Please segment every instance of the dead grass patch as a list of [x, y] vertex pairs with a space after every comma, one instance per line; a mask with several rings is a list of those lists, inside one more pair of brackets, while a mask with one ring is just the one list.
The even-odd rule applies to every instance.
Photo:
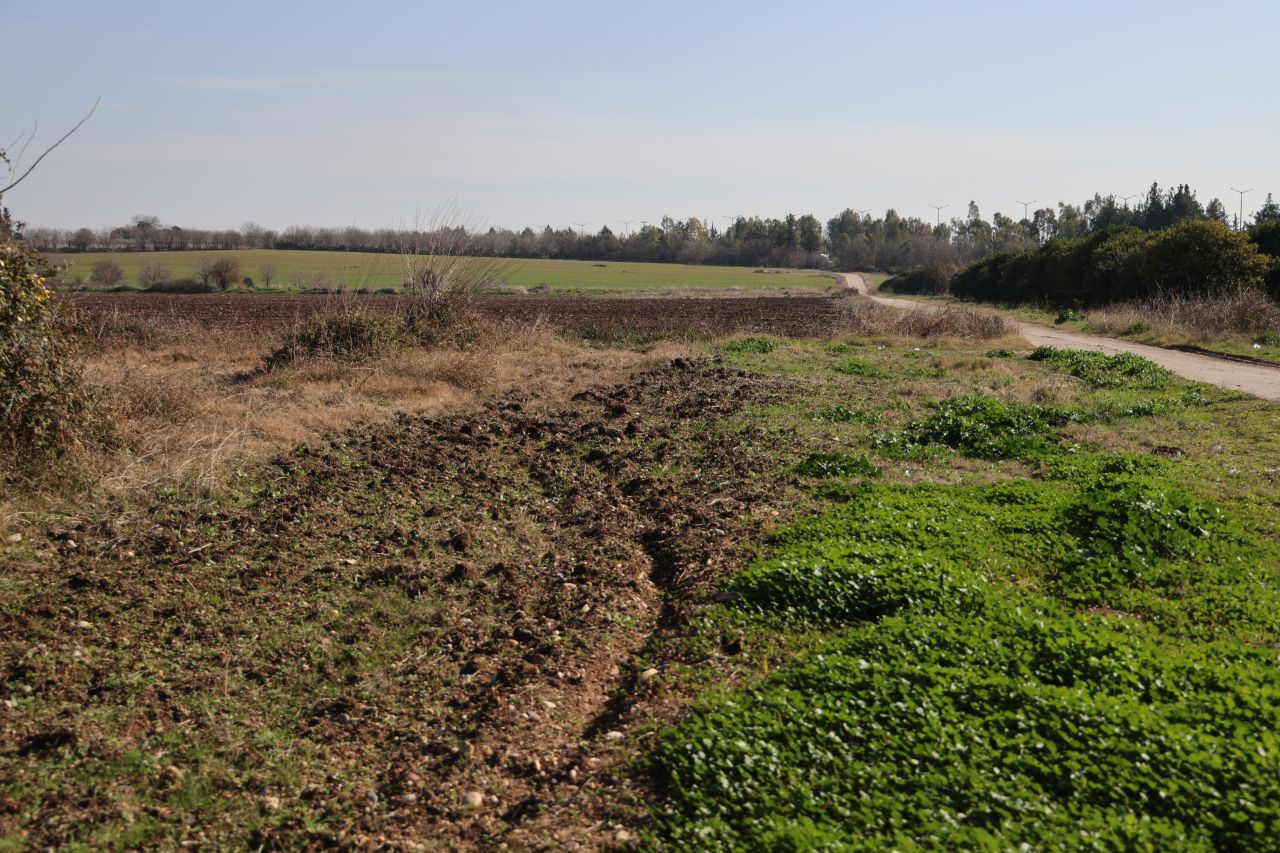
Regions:
[[884, 336], [929, 339], [981, 340], [986, 341], [1013, 335], [1015, 331], [1004, 318], [996, 314], [958, 305], [945, 305], [916, 309], [899, 309], [878, 303], [859, 295], [853, 295], [842, 299], [840, 317], [842, 329], [849, 333], [866, 337]]
[[1136, 302], [1114, 304], [1089, 311], [1087, 329], [1110, 335], [1150, 336], [1154, 339], [1173, 342], [1202, 341], [1237, 338], [1240, 343], [1251, 343], [1257, 336], [1270, 332], [1280, 332], [1280, 308], [1263, 293], [1252, 288], [1214, 298], [1163, 295]]
[[116, 315], [95, 319], [93, 325], [79, 327], [85, 361], [85, 380], [116, 433], [112, 450], [87, 452], [66, 458], [56, 474], [41, 482], [14, 483], [0, 498], [0, 517], [35, 511], [66, 512], [85, 497], [125, 499], [161, 488], [208, 496], [221, 489], [236, 468], [358, 424], [382, 424], [402, 413], [432, 414], [476, 405], [488, 396], [522, 390], [551, 401], [569, 396], [558, 389], [670, 356], [671, 346], [658, 346], [648, 353], [581, 348], [565, 341], [544, 323], [492, 324], [459, 348], [398, 347], [380, 356], [354, 361], [330, 357], [306, 357], [272, 371], [262, 371], [263, 357], [277, 348], [281, 337], [270, 331], [197, 329], [176, 318], [160, 322]]

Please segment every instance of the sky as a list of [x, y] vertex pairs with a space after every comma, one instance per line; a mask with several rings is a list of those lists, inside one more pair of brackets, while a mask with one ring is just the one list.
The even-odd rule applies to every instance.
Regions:
[[972, 199], [985, 215], [1083, 200], [1097, 192], [1122, 196], [1183, 182], [1235, 212], [1243, 188], [1246, 215], [1280, 187], [1280, 90], [1273, 42], [1280, 29], [1280, 4], [1269, 2], [882, 2], [483, 2], [135, 2], [121, 3], [0, 0], [0, 146], [37, 124], [33, 152], [52, 142], [102, 98], [91, 120], [4, 198], [16, 216], [34, 225], [103, 228], [143, 214], [191, 227], [322, 225], [396, 228], [453, 201], [473, 226], [636, 227], [641, 220], [694, 216], [722, 225], [732, 217], [812, 213], [825, 220], [847, 207], [923, 217], [962, 215]]

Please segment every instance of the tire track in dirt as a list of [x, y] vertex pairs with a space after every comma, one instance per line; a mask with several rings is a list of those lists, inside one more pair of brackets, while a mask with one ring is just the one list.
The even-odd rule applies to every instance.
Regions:
[[[614, 384], [593, 386], [548, 409], [516, 396], [474, 412], [441, 418], [405, 417], [386, 427], [348, 432], [321, 450], [300, 449], [267, 465], [253, 497], [214, 512], [160, 506], [143, 527], [122, 532], [90, 525], [62, 532], [56, 559], [14, 567], [38, 589], [22, 612], [0, 614], [0, 671], [77, 705], [73, 716], [30, 714], [14, 737], [31, 739], [56, 730], [83, 744], [123, 738], [129, 748], [155, 751], [171, 726], [191, 733], [207, 754], [235, 765], [242, 740], [261, 728], [286, 728], [298, 754], [323, 756], [288, 789], [264, 788], [250, 769], [243, 783], [222, 781], [219, 796], [238, 802], [270, 801], [311, 814], [311, 823], [261, 824], [250, 841], [253, 846], [415, 849], [425, 838], [441, 848], [610, 847], [621, 840], [616, 824], [642, 823], [649, 804], [628, 764], [640, 732], [671, 721], [688, 699], [640, 665], [657, 638], [675, 630], [718, 579], [742, 564], [791, 500], [788, 479], [758, 476], [776, 467], [785, 437], [704, 436], [699, 429], [749, 405], [775, 403], [787, 393], [785, 380], [679, 359]], [[105, 789], [83, 798], [73, 789], [45, 803], [39, 845], [57, 847], [67, 840], [56, 827], [110, 818], [113, 799]], [[43, 627], [61, 602], [73, 599], [100, 639], [89, 666], [67, 667], [77, 636], [47, 635]], [[238, 846], [165, 812], [167, 842]], [[123, 703], [145, 712], [126, 733], [91, 722]], [[192, 714], [211, 693], [240, 720]], [[162, 674], [139, 688], [113, 676], [139, 667]], [[374, 629], [397, 632], [382, 653]], [[269, 705], [299, 709], [281, 719]], [[41, 655], [25, 655], [37, 636]]]
[[[1144, 357], [1185, 378], [1244, 392], [1270, 401], [1280, 401], [1280, 368], [1141, 344], [1125, 342], [1117, 339], [1058, 329], [1018, 320], [1011, 320], [1020, 335], [1034, 346], [1048, 346], [1096, 351], [1110, 355], [1129, 353]], [[855, 273], [843, 273], [847, 290], [866, 297], [877, 303], [903, 310], [936, 310], [933, 304], [906, 299], [892, 299], [871, 294], [862, 277]]]

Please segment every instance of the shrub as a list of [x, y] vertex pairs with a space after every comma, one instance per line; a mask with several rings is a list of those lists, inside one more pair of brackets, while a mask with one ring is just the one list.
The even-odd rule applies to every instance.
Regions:
[[0, 458], [17, 468], [38, 468], [47, 460], [60, 455], [77, 440], [90, 415], [89, 399], [82, 385], [80, 367], [71, 347], [57, 326], [52, 294], [45, 280], [51, 268], [42, 256], [12, 238], [16, 228], [7, 210], [0, 208]]
[[208, 275], [219, 290], [225, 290], [241, 281], [240, 269], [238, 260], [231, 256], [224, 256], [214, 261], [208, 268]]
[[389, 353], [403, 343], [404, 331], [398, 318], [391, 316], [380, 316], [362, 311], [349, 310], [336, 313], [309, 317], [295, 330], [288, 335], [280, 346], [265, 357], [265, 370], [272, 370], [287, 366], [305, 359], [328, 358], [351, 362], [360, 362]]
[[932, 295], [947, 294], [949, 287], [949, 282], [954, 268], [931, 267], [897, 275], [880, 284], [879, 290], [893, 293], [913, 295]]
[[190, 278], [184, 278], [176, 280], [158, 282], [145, 288], [146, 292], [161, 293], [195, 294], [202, 293], [211, 293], [215, 291], [214, 284], [206, 283]]
[[123, 280], [124, 274], [122, 269], [118, 263], [108, 260], [99, 260], [92, 265], [90, 278], [93, 283], [105, 287], [111, 287], [117, 285]]
[[1065, 308], [1058, 313], [1054, 321], [1055, 325], [1061, 325], [1070, 322], [1082, 321], [1086, 317], [1074, 309], [1070, 308]]
[[139, 282], [146, 290], [170, 280], [171, 276], [170, 269], [162, 263], [154, 261], [147, 261], [142, 264], [139, 274]]
[[1073, 307], [1149, 297], [1161, 293], [1184, 295], [1223, 295], [1241, 288], [1261, 287], [1272, 265], [1254, 242], [1218, 222], [1187, 219], [1163, 231], [1149, 233], [1130, 227], [1105, 228], [1080, 240], [1051, 240], [1035, 250], [991, 256], [958, 272], [951, 284], [951, 292], [960, 298], [1021, 304], [1032, 303]]

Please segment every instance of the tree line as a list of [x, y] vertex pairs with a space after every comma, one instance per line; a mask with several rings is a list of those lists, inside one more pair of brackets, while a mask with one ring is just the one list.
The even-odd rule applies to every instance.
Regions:
[[[458, 226], [443, 226], [466, 233], [468, 252], [479, 256], [607, 261], [636, 261], [751, 266], [877, 270], [891, 273], [922, 269], [935, 271], [935, 277], [948, 278], [957, 268], [991, 255], [1028, 250], [1055, 240], [1077, 240], [1118, 225], [1153, 233], [1190, 220], [1240, 226], [1216, 197], [1204, 205], [1186, 183], [1165, 190], [1155, 183], [1131, 206], [1115, 196], [1097, 194], [1080, 204], [1063, 203], [1030, 211], [1020, 220], [998, 212], [988, 221], [971, 201], [964, 216], [933, 223], [889, 210], [879, 217], [849, 208], [824, 223], [812, 214], [788, 214], [780, 218], [739, 217], [722, 230], [697, 218], [671, 219], [616, 231], [606, 225], [594, 234], [565, 227], [471, 230]], [[157, 216], [139, 215], [123, 226], [101, 229], [27, 228], [22, 237], [36, 249], [61, 252], [215, 250], [262, 248], [364, 252], [398, 252], [422, 243], [426, 233], [416, 229], [292, 226], [278, 232], [251, 222], [238, 229], [210, 230], [163, 224]], [[1256, 224], [1280, 218], [1280, 206], [1269, 196], [1252, 218]]]

